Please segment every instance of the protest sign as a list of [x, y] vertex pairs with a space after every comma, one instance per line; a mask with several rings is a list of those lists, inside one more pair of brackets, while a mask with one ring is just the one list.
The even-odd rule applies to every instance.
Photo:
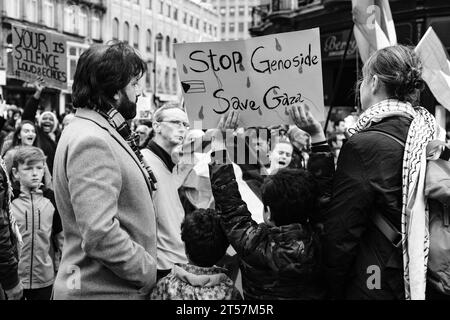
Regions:
[[152, 96], [140, 96], [137, 101], [137, 111], [136, 118], [139, 119], [150, 119], [154, 111], [152, 99]]
[[233, 110], [240, 110], [240, 125], [245, 127], [254, 126], [266, 126], [290, 123], [288, 110], [291, 106], [302, 102], [308, 105], [310, 110], [319, 122], [324, 120], [323, 92], [320, 39], [319, 28], [271, 35], [239, 41], [192, 43], [175, 44], [175, 52], [185, 105], [191, 124], [198, 121], [202, 122], [202, 128], [212, 128], [216, 126], [221, 116]]
[[25, 81], [35, 81], [38, 76], [42, 77], [49, 87], [53, 87], [61, 89], [67, 89], [67, 51], [66, 40], [64, 36], [52, 33], [28, 26], [23, 26], [12, 24], [12, 33], [13, 49], [12, 53], [13, 63], [13, 76]]
[[416, 53], [420, 56], [423, 66], [423, 72], [422, 76], [425, 81], [438, 102], [443, 105], [446, 109], [450, 111], [450, 62], [447, 58], [446, 51], [440, 40], [432, 28], [431, 26], [429, 28], [418, 44], [415, 49]]

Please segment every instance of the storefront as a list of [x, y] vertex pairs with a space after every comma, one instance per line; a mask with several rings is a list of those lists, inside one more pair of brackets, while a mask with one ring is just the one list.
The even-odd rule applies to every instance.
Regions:
[[[358, 56], [356, 42], [353, 36], [349, 39], [353, 25], [351, 9], [351, 1], [333, 0], [314, 1], [293, 11], [286, 10], [275, 12], [265, 12], [257, 19], [262, 22], [250, 29], [252, 36], [257, 36], [306, 29], [316, 27], [320, 27], [321, 37], [323, 72], [324, 100], [326, 106], [333, 105], [332, 118], [341, 117], [356, 110], [357, 100], [355, 84], [361, 72], [362, 64]], [[430, 26], [434, 29], [446, 48], [450, 50], [450, 1], [441, 0], [407, 1], [394, 1], [389, 1], [395, 25], [398, 43], [415, 46]], [[427, 89], [422, 96], [422, 104], [434, 113], [437, 102]], [[447, 110], [448, 129], [450, 131], [450, 114]], [[342, 59], [348, 42], [346, 58]], [[339, 69], [343, 69], [339, 78]]]

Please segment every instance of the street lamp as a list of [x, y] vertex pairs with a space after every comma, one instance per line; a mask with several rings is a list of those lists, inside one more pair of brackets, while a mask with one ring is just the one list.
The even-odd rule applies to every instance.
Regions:
[[155, 36], [154, 45], [154, 61], [153, 65], [154, 79], [154, 88], [153, 93], [154, 97], [153, 98], [155, 105], [156, 109], [158, 107], [157, 98], [157, 73], [156, 69], [157, 57], [158, 45], [158, 41], [162, 41], [163, 40], [163, 36], [159, 33]]

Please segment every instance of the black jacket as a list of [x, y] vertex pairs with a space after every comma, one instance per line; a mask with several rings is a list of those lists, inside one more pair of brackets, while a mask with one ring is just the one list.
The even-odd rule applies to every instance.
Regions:
[[[397, 230], [401, 230], [402, 184], [402, 164], [404, 148], [397, 142], [391, 138], [373, 131], [384, 131], [405, 143], [411, 120], [403, 117], [390, 117], [353, 136], [346, 142], [341, 150], [334, 179], [332, 200], [326, 214], [324, 244], [324, 249], [326, 272], [330, 288], [331, 297], [341, 299], [404, 299], [402, 249], [394, 247], [374, 225], [371, 219], [375, 213], [380, 213], [395, 226]], [[378, 284], [376, 277], [375, 272], [380, 275]], [[376, 287], [368, 286], [368, 282]]]
[[14, 288], [19, 283], [18, 272], [18, 264], [16, 242], [11, 229], [10, 222], [8, 198], [8, 186], [5, 172], [0, 168], [0, 283], [4, 290], [8, 290]]
[[[263, 223], [258, 225], [253, 219], [245, 203], [241, 198], [232, 165], [228, 164], [217, 164], [213, 162], [210, 166], [211, 184], [217, 210], [221, 217], [221, 222], [231, 244], [241, 258], [241, 267], [244, 295], [245, 299], [323, 299], [325, 294], [324, 286], [321, 280], [322, 276], [320, 272], [320, 243], [317, 235], [310, 224], [294, 224], [277, 227], [272, 227]], [[332, 157], [329, 157], [330, 163], [334, 170]]]
[[[46, 160], [50, 173], [53, 174], [53, 167], [54, 157], [56, 152], [57, 142], [59, 138], [59, 132], [57, 131], [55, 132], [56, 138], [56, 142], [46, 133], [38, 126], [36, 126], [36, 131], [37, 146], [42, 149], [47, 158]], [[37, 110], [39, 105], [39, 101], [32, 96], [27, 101], [25, 105], [24, 112], [22, 116], [22, 120], [27, 120], [35, 123]]]

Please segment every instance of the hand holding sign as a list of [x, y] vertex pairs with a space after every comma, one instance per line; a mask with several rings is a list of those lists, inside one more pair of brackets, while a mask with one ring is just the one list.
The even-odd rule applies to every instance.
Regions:
[[299, 105], [294, 105], [289, 109], [289, 113], [293, 121], [298, 128], [310, 134], [311, 138], [311, 142], [313, 143], [326, 140], [323, 130], [319, 122], [315, 119], [310, 111], [308, 106], [305, 104], [301, 104]]
[[38, 91], [42, 92], [43, 90], [46, 86], [46, 84], [43, 78], [43, 76], [42, 78], [41, 76], [37, 78], [35, 82], [34, 80], [33, 86], [37, 89], [35, 90]]

